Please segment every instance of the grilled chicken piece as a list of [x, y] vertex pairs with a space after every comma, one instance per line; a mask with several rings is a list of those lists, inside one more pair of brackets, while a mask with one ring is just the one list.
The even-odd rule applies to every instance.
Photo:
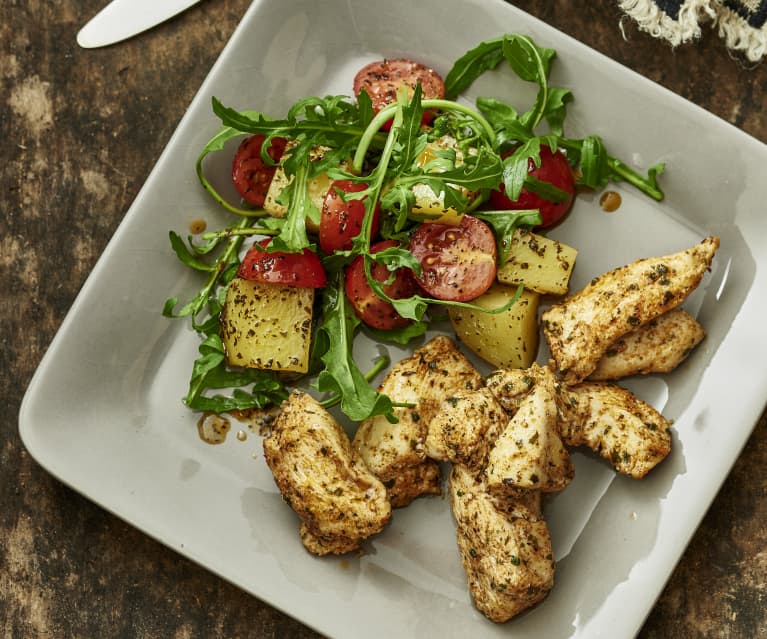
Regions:
[[558, 430], [558, 417], [555, 388], [555, 378], [549, 369], [534, 364], [527, 372], [535, 380], [533, 388], [520, 404], [518, 409], [496, 441], [489, 454], [485, 473], [487, 487], [490, 493], [497, 495], [517, 492], [521, 489], [531, 489], [546, 492], [557, 492], [563, 490], [575, 475], [569, 454], [560, 438]]
[[528, 369], [499, 369], [491, 373], [486, 380], [486, 386], [493, 394], [502, 407], [512, 416], [516, 413], [522, 403], [534, 386], [535, 380]]
[[304, 546], [310, 553], [320, 556], [331, 554], [339, 555], [344, 554], [358, 550], [360, 547], [361, 540], [340, 535], [316, 535], [302, 522], [298, 533]]
[[602, 356], [617, 339], [680, 304], [698, 284], [710, 265], [719, 244], [719, 237], [708, 237], [696, 246], [668, 256], [642, 259], [615, 269], [596, 278], [584, 288], [562, 302], [553, 306], [542, 314], [543, 329], [557, 368], [567, 385], [575, 385], [593, 372]]
[[504, 622], [542, 600], [552, 588], [555, 566], [548, 527], [540, 512], [539, 493], [532, 492], [522, 496], [517, 501], [507, 502], [499, 509], [482, 483], [477, 482], [470, 470], [459, 464], [453, 466], [450, 478], [450, 490], [453, 513], [456, 521], [458, 546], [463, 566], [467, 576], [469, 591], [476, 607], [493, 622]]
[[[393, 410], [399, 421], [393, 425], [381, 414], [361, 422], [353, 440], [353, 447], [360, 454], [366, 465], [386, 485], [400, 484], [399, 495], [413, 494], [413, 498], [417, 497], [416, 485], [406, 490], [402, 486], [402, 478], [397, 478], [406, 470], [420, 465], [426, 461], [425, 442], [429, 424], [444, 399], [482, 387], [484, 383], [481, 375], [448, 337], [437, 336], [392, 367], [378, 390], [390, 397], [394, 402], [412, 404], [412, 407], [398, 407]], [[423, 469], [413, 476], [422, 479], [425, 473]]]
[[449, 398], [443, 401], [435, 417], [430, 421], [426, 441], [426, 454], [433, 459], [463, 464], [475, 471], [480, 471], [485, 465], [490, 448], [509, 421], [509, 417], [490, 391], [486, 387], [463, 395]]
[[423, 495], [432, 494], [437, 495], [441, 494], [440, 469], [439, 464], [431, 459], [426, 459], [416, 465], [405, 468], [399, 470], [394, 478], [386, 482], [389, 500], [393, 508], [405, 507], [418, 497]]
[[705, 332], [702, 326], [691, 315], [681, 308], [676, 308], [663, 314], [637, 329], [620, 338], [610, 346], [597, 364], [596, 369], [588, 376], [591, 381], [615, 380], [638, 374], [665, 373], [674, 370], [704, 338]]
[[585, 382], [572, 387], [561, 387], [558, 395], [559, 425], [562, 438], [567, 444], [573, 446], [586, 445], [605, 459], [619, 472], [640, 479], [668, 455], [671, 445], [670, 422], [651, 406], [636, 397], [629, 391], [617, 385], [605, 382]]
[[[640, 479], [669, 453], [671, 444], [670, 422], [651, 406], [636, 397], [629, 391], [614, 384], [603, 382], [584, 382], [571, 387], [558, 383], [554, 386], [557, 410], [556, 429], [565, 445], [572, 446], [587, 446], [605, 458], [617, 471]], [[532, 396], [536, 379], [526, 371], [495, 371], [488, 379], [488, 389], [492, 391], [502, 406], [516, 410]]]
[[346, 432], [322, 406], [306, 393], [295, 390], [283, 404], [281, 412], [263, 443], [265, 457], [284, 499], [302, 520], [301, 537], [306, 548], [314, 554], [345, 553], [358, 548], [363, 540], [381, 531], [390, 518], [391, 510], [385, 486], [367, 469], [359, 456], [352, 448]]

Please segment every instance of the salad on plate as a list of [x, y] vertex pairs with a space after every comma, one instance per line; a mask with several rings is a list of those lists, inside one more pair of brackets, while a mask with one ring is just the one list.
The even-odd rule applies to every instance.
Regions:
[[[192, 410], [219, 413], [279, 404], [298, 377], [309, 377], [326, 404], [338, 403], [352, 422], [392, 411], [392, 402], [368, 383], [389, 362], [377, 361], [364, 371], [351, 355], [355, 335], [363, 330], [375, 340], [405, 344], [424, 335], [430, 323], [460, 310], [499, 314], [510, 310], [525, 293], [512, 251], [514, 245], [535, 253], [537, 238], [566, 215], [578, 189], [600, 189], [612, 180], [628, 181], [656, 200], [664, 197], [656, 179], [664, 166], [655, 165], [644, 176], [607, 152], [598, 134], [575, 140], [564, 135], [564, 123], [571, 92], [548, 84], [555, 51], [537, 45], [527, 36], [513, 34], [482, 43], [458, 59], [443, 79], [430, 68], [409, 60], [384, 60], [365, 65], [349, 83], [356, 96], [307, 97], [296, 102], [282, 119], [254, 111], [235, 111], [214, 98], [213, 109], [224, 125], [202, 150], [196, 166], [199, 179], [215, 201], [233, 214], [230, 226], [184, 238], [171, 230], [170, 242], [180, 260], [203, 275], [204, 284], [191, 300], [168, 299], [163, 312], [167, 317], [187, 317], [203, 338], [184, 402]], [[492, 97], [481, 97], [470, 107], [459, 97], [479, 76], [500, 68], [538, 86], [536, 100], [524, 111]], [[242, 202], [234, 205], [219, 194], [204, 175], [207, 155], [222, 152], [228, 140], [244, 137], [233, 158], [232, 178]], [[482, 297], [498, 281], [512, 288], [493, 298], [506, 300], [499, 308], [481, 307]], [[527, 342], [528, 354], [516, 361], [524, 368], [537, 348]], [[254, 320], [248, 310], [257, 298], [262, 319]], [[551, 292], [560, 294], [567, 290], [560, 277]], [[535, 237], [521, 235], [520, 230], [536, 231]], [[564, 259], [553, 263], [555, 275]]]
[[[300, 538], [305, 548], [315, 555], [350, 553], [387, 527], [393, 512], [422, 495], [441, 493], [444, 467], [449, 465], [449, 492], [461, 559], [475, 606], [489, 619], [503, 623], [542, 600], [553, 586], [555, 562], [542, 504], [546, 495], [561, 492], [575, 475], [568, 448], [586, 446], [619, 472], [640, 479], [668, 455], [671, 423], [654, 408], [614, 382], [630, 375], [672, 371], [703, 338], [705, 331], [680, 305], [707, 272], [720, 241], [713, 236], [676, 254], [640, 260], [595, 277], [579, 292], [568, 290], [578, 250], [546, 235], [567, 216], [579, 191], [603, 189], [610, 181], [626, 181], [657, 201], [664, 197], [656, 179], [664, 165], [654, 165], [642, 174], [608, 152], [599, 135], [569, 138], [563, 129], [571, 92], [548, 83], [555, 53], [524, 35], [511, 34], [485, 41], [458, 58], [445, 76], [416, 61], [403, 58], [372, 61], [349, 80], [353, 96], [303, 97], [282, 117], [234, 109], [213, 98], [213, 110], [224, 125], [200, 153], [195, 170], [203, 187], [233, 218], [225, 228], [194, 233], [186, 240], [171, 230], [170, 243], [180, 261], [201, 273], [202, 288], [185, 303], [171, 297], [163, 309], [167, 317], [188, 318], [201, 339], [184, 404], [205, 416], [279, 409], [263, 441], [265, 458], [282, 495], [301, 519]], [[481, 75], [508, 72], [537, 88], [534, 102], [524, 109], [493, 97], [480, 97], [472, 104], [460, 97]], [[227, 201], [206, 176], [206, 159], [230, 149], [237, 142], [231, 162], [232, 183], [242, 201]], [[365, 364], [354, 357], [354, 342], [362, 332], [374, 342], [404, 345], [412, 354], [393, 364], [383, 355]], [[497, 370], [484, 377], [456, 345], [456, 341]], [[335, 404], [355, 427], [351, 437], [327, 409]], [[428, 339], [427, 330], [448, 320], [456, 339], [443, 334]], [[540, 335], [549, 343], [551, 362], [536, 364]], [[620, 196], [607, 191], [600, 200], [607, 211], [616, 209]], [[387, 369], [384, 380], [375, 388], [370, 382]]]

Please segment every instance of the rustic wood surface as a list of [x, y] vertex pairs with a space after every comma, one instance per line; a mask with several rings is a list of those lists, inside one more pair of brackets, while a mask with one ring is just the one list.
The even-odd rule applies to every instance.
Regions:
[[[50, 637], [207, 637], [272, 637], [310, 639], [319, 635], [171, 551], [96, 506], [49, 476], [26, 452], [18, 436], [17, 417], [22, 396], [37, 365], [93, 265], [140, 188], [197, 89], [247, 7], [248, 0], [208, 0], [158, 28], [115, 47], [85, 51], [74, 43], [78, 27], [104, 4], [103, 0], [0, 1], [0, 217], [0, 277], [3, 283], [0, 298], [0, 402], [0, 636], [7, 638]], [[767, 636], [767, 419], [763, 416], [647, 620], [639, 637], [677, 639], [719, 637], [748, 639]], [[716, 35], [707, 32], [699, 43], [672, 49], [642, 33], [611, 2], [523, 0], [515, 4], [767, 142], [767, 64], [753, 65], [726, 51]]]

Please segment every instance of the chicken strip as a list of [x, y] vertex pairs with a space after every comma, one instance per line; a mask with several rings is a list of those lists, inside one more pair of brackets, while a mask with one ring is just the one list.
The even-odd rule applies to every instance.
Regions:
[[[392, 367], [378, 390], [390, 397], [394, 402], [408, 404], [413, 406], [395, 408], [394, 413], [398, 420], [395, 424], [390, 423], [385, 416], [378, 415], [361, 422], [353, 440], [353, 447], [361, 456], [368, 468], [387, 485], [397, 481], [400, 495], [416, 494], [415, 486], [405, 489], [397, 478], [406, 470], [426, 462], [425, 442], [429, 424], [443, 400], [482, 387], [484, 383], [481, 375], [448, 337], [437, 336]], [[423, 469], [412, 476], [421, 480], [429, 469]]]
[[363, 540], [381, 531], [391, 517], [391, 508], [385, 486], [367, 469], [359, 456], [352, 448], [346, 432], [322, 406], [306, 393], [294, 390], [283, 404], [281, 412], [263, 443], [265, 457], [283, 497], [302, 520], [301, 537], [307, 549], [314, 554], [345, 553], [358, 548]]
[[705, 332], [702, 326], [691, 315], [681, 308], [675, 308], [663, 314], [637, 329], [620, 338], [609, 347], [598, 363], [594, 371], [589, 375], [589, 379], [595, 381], [615, 380], [637, 374], [664, 373], [674, 370], [704, 338]]
[[[554, 385], [557, 409], [556, 428], [564, 444], [568, 446], [587, 446], [607, 459], [619, 472], [638, 478], [642, 477], [669, 453], [671, 444], [670, 431], [670, 422], [651, 406], [636, 397], [629, 391], [619, 386], [602, 382], [586, 382], [570, 387], [558, 382]], [[531, 394], [536, 381], [528, 370], [495, 371], [488, 379], [488, 389], [492, 391], [502, 406], [518, 410]]]
[[469, 591], [477, 609], [494, 622], [505, 622], [543, 599], [553, 587], [555, 566], [548, 527], [540, 512], [539, 493], [532, 492], [499, 509], [482, 483], [477, 482], [470, 470], [460, 464], [453, 466], [450, 478], [450, 490], [453, 513], [456, 521], [458, 547], [467, 578]]
[[330, 534], [324, 535], [315, 535], [302, 521], [299, 531], [300, 538], [305, 548], [311, 553], [318, 556], [324, 556], [330, 554], [340, 555], [355, 551], [360, 548], [360, 539], [346, 537], [341, 535]]
[[602, 356], [617, 339], [680, 304], [698, 284], [710, 265], [719, 244], [719, 237], [709, 237], [693, 247], [671, 255], [642, 259], [615, 269], [596, 278], [584, 288], [562, 302], [553, 306], [542, 314], [543, 330], [558, 370], [567, 384], [572, 385], [581, 381], [593, 372]]
[[430, 421], [426, 441], [426, 453], [429, 457], [437, 460], [463, 464], [476, 471], [484, 468], [490, 448], [507, 424], [509, 419], [507, 414], [487, 388], [483, 388], [463, 395], [449, 398], [443, 401], [435, 417]]
[[531, 392], [525, 396], [518, 409], [498, 438], [489, 454], [485, 474], [488, 491], [494, 495], [513, 494], [520, 489], [531, 489], [546, 492], [557, 492], [563, 490], [574, 476], [574, 469], [568, 452], [563, 444], [558, 431], [558, 415], [555, 388], [555, 379], [548, 367], [534, 366], [527, 370], [535, 382]]
[[670, 422], [651, 406], [620, 386], [604, 382], [584, 382], [572, 387], [561, 387], [557, 398], [559, 413], [558, 423], [562, 437], [566, 444], [573, 446], [585, 445], [602, 456], [619, 472], [640, 479], [668, 455], [671, 445]]
[[530, 392], [535, 384], [535, 380], [528, 369], [501, 369], [492, 372], [486, 379], [486, 386], [493, 394], [497, 400], [507, 413], [512, 416], [516, 413], [522, 402]]
[[388, 492], [388, 497], [393, 508], [405, 507], [419, 496], [431, 494], [436, 495], [441, 494], [441, 477], [439, 464], [435, 461], [427, 458], [418, 464], [398, 470], [394, 478], [385, 482]]

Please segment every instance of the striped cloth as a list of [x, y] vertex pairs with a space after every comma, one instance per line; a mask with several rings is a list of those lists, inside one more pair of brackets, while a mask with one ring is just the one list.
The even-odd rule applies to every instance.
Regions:
[[699, 37], [703, 26], [708, 25], [716, 29], [729, 48], [742, 52], [750, 61], [759, 62], [767, 53], [767, 0], [619, 0], [620, 7], [637, 22], [640, 28], [655, 36], [666, 39], [674, 46], [692, 41]]

